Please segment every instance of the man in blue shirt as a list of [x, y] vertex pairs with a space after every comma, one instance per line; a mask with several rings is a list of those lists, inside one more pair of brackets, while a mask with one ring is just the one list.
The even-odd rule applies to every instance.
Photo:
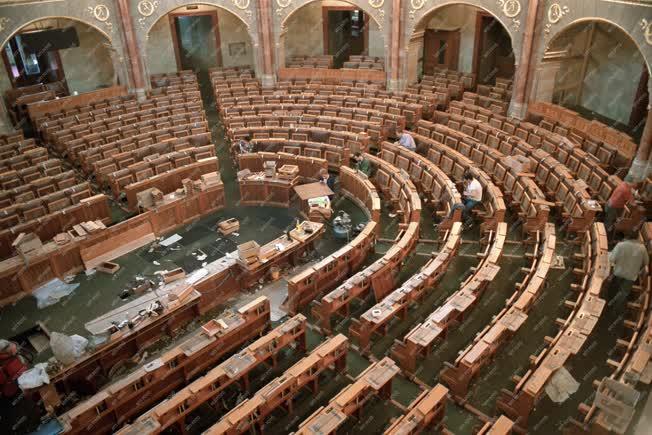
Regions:
[[398, 143], [399, 145], [404, 147], [411, 151], [416, 151], [416, 144], [413, 138], [407, 131], [403, 130], [404, 131], [400, 132], [400, 137]]

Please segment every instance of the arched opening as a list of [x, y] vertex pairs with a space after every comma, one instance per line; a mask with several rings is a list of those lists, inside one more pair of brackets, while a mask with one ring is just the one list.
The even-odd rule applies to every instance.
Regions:
[[148, 74], [156, 74], [182, 70], [192, 70], [199, 73], [206, 73], [209, 68], [254, 65], [253, 45], [246, 24], [234, 14], [220, 7], [202, 4], [193, 4], [174, 9], [166, 14], [153, 24], [147, 35], [146, 52], [146, 64]]
[[[67, 18], [53, 17], [34, 21], [24, 26], [9, 38], [2, 48], [2, 56], [6, 74], [0, 74], [0, 90], [5, 100], [7, 109], [16, 124], [20, 118], [20, 108], [15, 106], [17, 99], [26, 93], [35, 93], [52, 91], [58, 96], [86, 92], [113, 85], [118, 82], [114, 65], [114, 50], [107, 35], [91, 25]], [[54, 98], [54, 95], [43, 95], [43, 99]]]
[[545, 51], [538, 76], [535, 99], [554, 103], [576, 111], [586, 118], [595, 119], [619, 129], [637, 138], [641, 135], [647, 114], [648, 94], [648, 70], [640, 50], [631, 38], [620, 28], [605, 21], [592, 20], [573, 23], [556, 35]]
[[489, 12], [475, 6], [458, 3], [435, 8], [421, 19], [410, 36], [408, 46], [408, 83], [414, 83], [424, 75], [432, 75], [437, 71], [446, 70], [475, 75], [477, 84], [494, 85], [497, 78], [511, 80], [514, 74], [515, 66], [511, 37], [501, 22]]
[[279, 67], [355, 68], [384, 70], [385, 60], [385, 37], [377, 21], [367, 11], [352, 3], [341, 1], [313, 1], [294, 11], [282, 24], [283, 32], [280, 39]]

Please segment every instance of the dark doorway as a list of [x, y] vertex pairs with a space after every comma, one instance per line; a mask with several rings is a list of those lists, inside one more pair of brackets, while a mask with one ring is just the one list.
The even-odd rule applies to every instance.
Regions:
[[514, 56], [510, 36], [500, 23], [492, 16], [486, 13], [478, 12], [476, 21], [475, 42], [474, 50], [473, 71], [477, 76], [477, 82], [480, 84], [494, 84], [496, 77], [512, 78], [515, 70], [514, 61]]
[[346, 62], [351, 55], [359, 55], [364, 54], [368, 43], [368, 29], [367, 24], [368, 18], [362, 10], [346, 7], [323, 7], [324, 54], [333, 55], [333, 64], [335, 68], [340, 68], [344, 62]]
[[206, 12], [175, 14], [171, 14], [170, 18], [177, 66], [179, 70], [192, 70], [196, 72], [206, 72], [209, 68], [222, 66], [219, 32], [217, 22], [217, 12]]
[[451, 31], [442, 31], [427, 29], [424, 36], [424, 74], [429, 75], [433, 74], [434, 68], [441, 68], [453, 70], [458, 70], [460, 39], [460, 34], [459, 30]]
[[19, 34], [11, 38], [5, 46], [3, 50], [3, 59], [10, 79], [14, 88], [23, 87], [38, 84], [46, 84], [64, 80], [65, 76], [58, 50], [42, 50], [36, 53], [25, 50], [21, 39], [21, 35]]

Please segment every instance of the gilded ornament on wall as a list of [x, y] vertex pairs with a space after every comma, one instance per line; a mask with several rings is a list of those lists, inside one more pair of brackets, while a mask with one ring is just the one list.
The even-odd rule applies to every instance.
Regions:
[[151, 16], [159, 5], [159, 1], [142, 0], [137, 4], [137, 9], [140, 15], [147, 17]]
[[6, 17], [0, 17], [0, 32], [4, 31], [6, 28], [7, 24], [11, 21], [10, 18]]
[[289, 6], [291, 4], [292, 0], [276, 0], [276, 4], [281, 8], [285, 8]]
[[570, 10], [568, 6], [562, 6], [557, 3], [553, 3], [549, 8], [547, 14], [548, 22], [545, 26], [543, 31], [547, 34], [550, 33], [550, 30], [553, 24], [555, 24], [559, 22], [563, 16], [567, 14]]
[[381, 8], [384, 4], [384, 0], [368, 0], [369, 5], [374, 8], [376, 9]]
[[648, 21], [648, 20], [644, 18], [640, 21], [640, 25], [644, 33], [645, 41], [646, 39], [647, 44], [652, 45], [652, 21]]
[[110, 16], [110, 11], [108, 7], [104, 4], [100, 4], [95, 6], [89, 6], [87, 9], [90, 14], [98, 21], [103, 23], [109, 30], [112, 30], [113, 26], [109, 20]]
[[424, 5], [425, 4], [425, 0], [410, 0], [410, 4], [413, 10], [420, 10]]
[[242, 10], [244, 10], [248, 8], [250, 4], [250, 0], [232, 0], [234, 5], [239, 9]]
[[502, 9], [502, 13], [509, 18], [513, 18], [520, 14], [521, 10], [521, 3], [517, 0], [498, 0], [497, 3]]

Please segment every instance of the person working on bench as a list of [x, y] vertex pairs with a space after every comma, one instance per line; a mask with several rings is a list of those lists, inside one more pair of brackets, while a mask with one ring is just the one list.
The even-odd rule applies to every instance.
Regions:
[[627, 176], [612, 192], [607, 202], [605, 209], [605, 219], [604, 221], [607, 231], [612, 231], [617, 220], [621, 216], [626, 205], [634, 201], [634, 191], [639, 187], [640, 183], [635, 183], [631, 177]]
[[471, 210], [481, 202], [483, 190], [482, 186], [478, 180], [474, 178], [472, 174], [466, 171], [463, 176], [464, 189], [463, 194], [463, 199], [461, 204], [455, 204], [450, 212], [450, 217], [458, 209], [462, 209], [462, 220], [466, 229], [470, 228], [473, 223], [471, 212]]
[[612, 251], [609, 254], [609, 262], [612, 267], [612, 279], [608, 287], [607, 296], [610, 301], [618, 297], [626, 297], [630, 290], [637, 280], [640, 273], [649, 263], [648, 253], [644, 245], [638, 239], [637, 233], [633, 232], [627, 232], [623, 240], [616, 244]]
[[365, 158], [360, 152], [356, 152], [354, 156], [354, 159], [356, 163], [356, 169], [361, 172], [368, 177], [370, 176], [371, 172], [371, 165], [368, 159]]
[[403, 130], [400, 133], [400, 137], [398, 143], [398, 145], [402, 146], [406, 148], [411, 151], [416, 151], [416, 144], [413, 137], [407, 132], [407, 131]]

